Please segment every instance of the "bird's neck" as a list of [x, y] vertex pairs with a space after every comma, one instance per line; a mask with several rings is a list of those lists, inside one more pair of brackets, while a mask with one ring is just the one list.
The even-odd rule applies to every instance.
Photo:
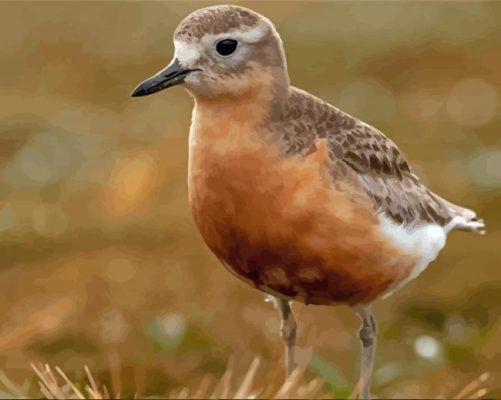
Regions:
[[[246, 141], [255, 142], [260, 132], [259, 128], [267, 118], [268, 112], [267, 108], [270, 98], [264, 93], [252, 93], [238, 98], [234, 97], [220, 96], [212, 98], [206, 97], [195, 97], [195, 104], [192, 119], [192, 124], [190, 134], [190, 141], [196, 141], [198, 145], [206, 148], [206, 150], [212, 149], [223, 148], [230, 142], [239, 141], [242, 147]], [[249, 137], [249, 132], [252, 133]]]
[[[261, 153], [270, 143], [269, 133], [270, 119], [270, 109], [276, 106], [271, 86], [261, 86], [242, 92], [237, 96], [219, 96], [215, 97], [203, 96], [195, 96], [195, 104], [190, 132], [190, 158], [201, 160], [210, 158], [214, 163], [219, 157], [223, 160], [230, 156]], [[272, 152], [270, 147], [267, 151]], [[274, 142], [277, 138], [272, 138]]]
[[238, 120], [240, 123], [247, 122], [255, 124], [265, 123], [271, 121], [276, 121], [282, 118], [285, 112], [289, 94], [289, 82], [287, 76], [283, 77], [278, 77], [271, 73], [262, 73], [259, 77], [254, 85], [247, 86], [234, 91], [230, 91], [216, 94], [203, 92], [196, 93], [190, 92], [195, 101], [195, 110], [200, 113], [211, 116], [211, 118], [223, 118], [231, 120]]
[[259, 121], [265, 117], [265, 105], [269, 103], [271, 99], [269, 93], [265, 90], [251, 89], [253, 90], [247, 90], [236, 95], [231, 94], [214, 96], [195, 96], [195, 112], [208, 118], [207, 123], [211, 120], [223, 122], [224, 118], [228, 122], [232, 120], [237, 120], [244, 124], [244, 122]]

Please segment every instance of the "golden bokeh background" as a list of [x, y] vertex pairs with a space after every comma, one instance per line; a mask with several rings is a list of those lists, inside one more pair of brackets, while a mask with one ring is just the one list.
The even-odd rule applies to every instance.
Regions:
[[[166, 65], [172, 56], [171, 36], [178, 22], [196, 8], [216, 3], [186, 2], [35, 2], [0, 2], [0, 356], [0, 368], [16, 382], [35, 381], [29, 361], [61, 365], [76, 380], [86, 364], [102, 382], [121, 389], [122, 395], [161, 395], [176, 387], [193, 385], [206, 373], [221, 376], [231, 355], [235, 355], [235, 368], [245, 369], [255, 355], [264, 359], [264, 375], [280, 371], [282, 351], [278, 315], [262, 294], [246, 286], [222, 268], [203, 243], [189, 215], [187, 203], [187, 138], [192, 100], [180, 86], [147, 98], [133, 99], [128, 96], [137, 83]], [[488, 370], [494, 383], [501, 381], [501, 268], [501, 46], [501, 2], [240, 2], [273, 20], [284, 41], [292, 83], [373, 124], [398, 143], [424, 181], [443, 197], [478, 211], [487, 221], [487, 236], [453, 233], [439, 259], [419, 277], [398, 293], [374, 306], [380, 329], [373, 390], [378, 396], [445, 396]], [[296, 306], [299, 360], [311, 376], [322, 376], [330, 393], [345, 397], [356, 379], [359, 351], [357, 319], [347, 307]]]

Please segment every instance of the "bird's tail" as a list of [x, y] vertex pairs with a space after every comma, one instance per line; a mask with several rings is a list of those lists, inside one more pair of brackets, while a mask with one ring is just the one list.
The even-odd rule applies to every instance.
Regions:
[[485, 227], [486, 227], [483, 219], [477, 217], [476, 212], [470, 209], [459, 206], [448, 201], [438, 196], [437, 197], [448, 209], [453, 217], [446, 228], [450, 231], [453, 230], [459, 230], [473, 232], [482, 235], [486, 234]]

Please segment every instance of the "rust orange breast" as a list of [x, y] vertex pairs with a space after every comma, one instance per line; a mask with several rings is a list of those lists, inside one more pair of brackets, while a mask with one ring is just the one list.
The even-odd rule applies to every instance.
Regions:
[[401, 254], [378, 233], [378, 220], [372, 209], [369, 201], [353, 201], [353, 197], [361, 194], [334, 188], [326, 166], [327, 158], [325, 143], [318, 141], [316, 151], [306, 156], [281, 157], [277, 149], [260, 139], [259, 130], [246, 115], [259, 116], [259, 109], [233, 107], [232, 115], [215, 113], [196, 105], [190, 136], [189, 190], [191, 210], [195, 221], [208, 247], [236, 275], [257, 288], [269, 293], [314, 304], [350, 303], [369, 302], [408, 274], [415, 262], [407, 255]]

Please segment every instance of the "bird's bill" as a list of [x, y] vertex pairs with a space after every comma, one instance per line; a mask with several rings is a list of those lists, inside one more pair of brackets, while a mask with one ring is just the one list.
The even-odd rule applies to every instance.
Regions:
[[177, 58], [174, 58], [172, 62], [165, 68], [153, 76], [147, 79], [137, 86], [131, 94], [132, 97], [147, 96], [170, 87], [183, 83], [187, 75], [198, 70], [196, 69], [186, 69], [181, 66]]

